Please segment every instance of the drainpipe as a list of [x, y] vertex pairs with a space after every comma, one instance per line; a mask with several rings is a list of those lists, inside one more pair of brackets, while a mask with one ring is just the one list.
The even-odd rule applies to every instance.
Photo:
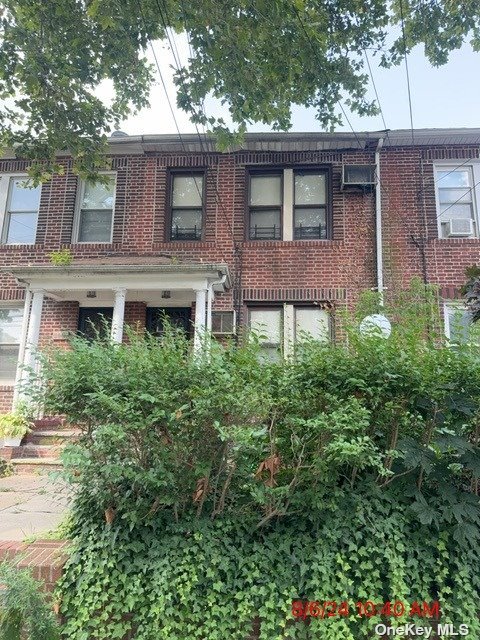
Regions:
[[379, 294], [379, 302], [380, 306], [384, 307], [384, 285], [383, 262], [383, 249], [382, 226], [382, 213], [381, 192], [380, 169], [380, 152], [383, 146], [384, 138], [379, 138], [375, 152], [375, 171], [376, 175], [375, 196], [375, 204], [376, 216], [375, 220], [376, 232], [376, 264], [377, 286], [377, 290]]

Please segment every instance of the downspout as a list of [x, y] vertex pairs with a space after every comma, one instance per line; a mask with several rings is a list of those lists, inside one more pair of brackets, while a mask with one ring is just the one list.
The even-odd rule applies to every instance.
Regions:
[[382, 308], [384, 305], [384, 284], [383, 261], [383, 248], [382, 225], [382, 212], [381, 191], [380, 168], [380, 153], [384, 142], [384, 138], [379, 138], [375, 152], [375, 172], [376, 176], [375, 195], [375, 207], [376, 215], [375, 219], [376, 233], [376, 265], [377, 289], [379, 296], [379, 303]]

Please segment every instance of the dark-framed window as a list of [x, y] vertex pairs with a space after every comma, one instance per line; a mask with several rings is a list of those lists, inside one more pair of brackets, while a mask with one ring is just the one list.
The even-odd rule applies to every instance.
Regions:
[[169, 239], [173, 241], [201, 241], [203, 236], [205, 192], [205, 172], [179, 171], [172, 171], [170, 175], [170, 224]]
[[293, 214], [294, 224], [294, 230], [293, 235], [294, 239], [328, 239], [329, 175], [327, 170], [314, 169], [294, 170], [294, 210]]
[[282, 236], [283, 183], [283, 171], [253, 171], [249, 172], [248, 210], [249, 240], [280, 240]]
[[146, 311], [146, 328], [148, 332], [155, 336], [160, 337], [164, 334], [166, 321], [174, 328], [184, 331], [187, 336], [190, 336], [192, 327], [191, 320], [191, 307], [148, 307]]
[[113, 315], [113, 307], [79, 307], [78, 333], [89, 340], [93, 340], [99, 338], [108, 338], [110, 334]]

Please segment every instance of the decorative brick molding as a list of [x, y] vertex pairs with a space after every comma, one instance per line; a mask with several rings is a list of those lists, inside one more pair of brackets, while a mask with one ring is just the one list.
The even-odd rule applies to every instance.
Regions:
[[288, 301], [309, 302], [339, 300], [345, 300], [347, 296], [346, 289], [342, 288], [337, 289], [323, 288], [316, 288], [288, 289], [280, 288], [278, 289], [244, 289], [242, 293], [244, 302], [255, 302], [259, 301], [272, 302], [284, 302]]
[[30, 544], [19, 542], [0, 542], [0, 561], [5, 560], [13, 560], [18, 568], [27, 568], [31, 570], [33, 577], [43, 583], [45, 590], [51, 592], [54, 588], [62, 573], [63, 567], [67, 559], [66, 549], [68, 544], [68, 541], [44, 541], [40, 540]]

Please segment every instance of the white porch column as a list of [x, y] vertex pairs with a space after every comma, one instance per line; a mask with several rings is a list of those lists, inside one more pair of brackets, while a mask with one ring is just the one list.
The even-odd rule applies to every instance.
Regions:
[[[36, 351], [38, 347], [43, 303], [45, 293], [44, 290], [34, 290], [32, 295], [31, 308], [23, 360], [24, 368], [35, 369], [36, 361]], [[23, 385], [29, 382], [30, 375], [29, 371], [24, 370], [21, 374], [20, 385]], [[22, 394], [18, 394], [18, 400], [22, 399]]]
[[126, 289], [124, 288], [115, 289], [115, 297], [112, 321], [111, 336], [112, 341], [118, 343], [122, 343], [123, 338], [124, 316], [125, 307]]
[[32, 298], [32, 293], [29, 288], [26, 291], [24, 305], [24, 310], [19, 348], [19, 352], [17, 364], [17, 368], [15, 382], [12, 407], [14, 411], [18, 402], [23, 372], [22, 368], [24, 363], [26, 345], [30, 314], [30, 310]]
[[206, 289], [200, 289], [196, 291], [195, 321], [194, 332], [194, 353], [200, 353], [202, 349], [205, 334], [206, 322], [206, 296], [207, 292]]
[[210, 335], [212, 328], [212, 307], [214, 295], [213, 289], [213, 285], [210, 284], [207, 291], [207, 307], [206, 326], [206, 330]]

